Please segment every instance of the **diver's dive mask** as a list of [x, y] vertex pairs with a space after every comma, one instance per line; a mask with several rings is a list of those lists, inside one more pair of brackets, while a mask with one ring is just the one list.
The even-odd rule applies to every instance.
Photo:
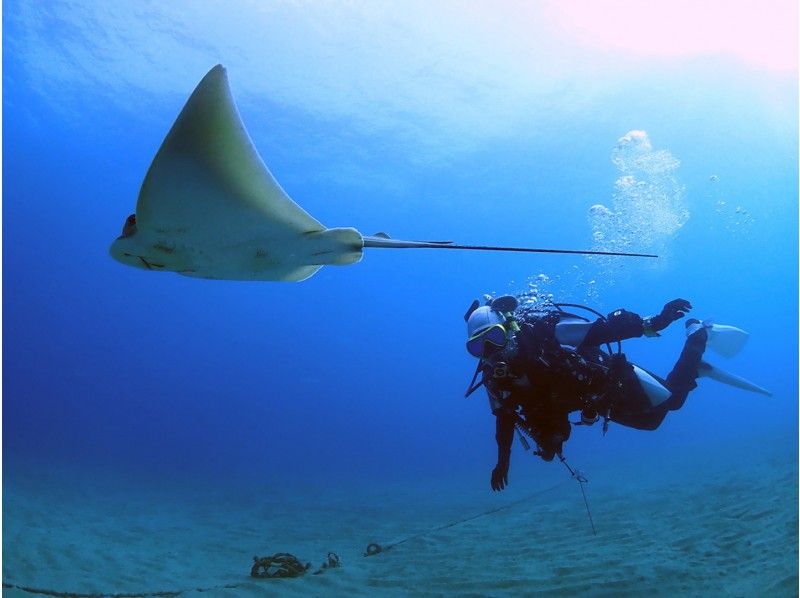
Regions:
[[499, 348], [504, 347], [507, 341], [507, 332], [505, 328], [502, 324], [495, 324], [480, 331], [475, 335], [469, 338], [466, 343], [467, 351], [473, 356], [479, 358], [483, 356], [486, 351], [486, 344]]
[[505, 347], [511, 333], [519, 329], [513, 317], [513, 312], [519, 302], [512, 296], [503, 296], [496, 299], [487, 296], [487, 304], [481, 307], [478, 301], [474, 301], [465, 315], [468, 339], [466, 343], [466, 349], [473, 357], [482, 358], [493, 349], [497, 349]]

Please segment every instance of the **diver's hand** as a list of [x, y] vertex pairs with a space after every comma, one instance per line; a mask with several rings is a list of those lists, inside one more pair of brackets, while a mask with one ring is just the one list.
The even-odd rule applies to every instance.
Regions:
[[491, 476], [491, 486], [494, 492], [503, 490], [508, 483], [509, 462], [507, 461], [499, 461], [493, 470]]
[[688, 311], [692, 308], [691, 303], [687, 300], [678, 298], [668, 302], [659, 314], [645, 319], [645, 328], [655, 333], [664, 329], [673, 322], [684, 317]]

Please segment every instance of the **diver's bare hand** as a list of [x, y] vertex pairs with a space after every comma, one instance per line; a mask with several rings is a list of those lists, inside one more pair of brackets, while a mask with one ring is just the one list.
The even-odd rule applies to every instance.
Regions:
[[691, 303], [687, 300], [678, 298], [668, 302], [663, 308], [660, 313], [647, 319], [649, 324], [648, 328], [653, 332], [658, 332], [664, 329], [673, 322], [684, 317], [692, 307]]
[[502, 491], [508, 484], [508, 480], [509, 462], [499, 462], [493, 470], [491, 476], [491, 486], [494, 491]]

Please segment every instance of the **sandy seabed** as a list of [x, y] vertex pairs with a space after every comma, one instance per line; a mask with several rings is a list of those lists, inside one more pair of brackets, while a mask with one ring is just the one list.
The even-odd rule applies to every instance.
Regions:
[[[193, 493], [189, 496], [54, 483], [50, 480], [5, 479], [3, 501], [3, 579], [5, 596], [32, 596], [20, 587], [58, 592], [105, 595], [171, 592], [208, 596], [576, 596], [798, 596], [798, 475], [796, 454], [767, 457], [752, 452], [747, 459], [733, 459], [723, 467], [689, 458], [638, 470], [636, 465], [597, 473], [586, 489], [597, 533], [593, 536], [578, 483], [566, 477], [555, 485], [525, 478], [524, 472], [512, 470], [514, 484], [503, 494], [493, 494], [473, 480], [409, 484], [382, 482], [354, 489], [345, 485], [265, 486], [255, 491]], [[313, 566], [305, 576], [294, 579], [254, 579], [248, 576], [254, 555], [264, 556], [287, 551]], [[342, 567], [313, 575], [331, 550], [340, 556]], [[370, 541], [393, 548], [367, 559], [362, 555]]]

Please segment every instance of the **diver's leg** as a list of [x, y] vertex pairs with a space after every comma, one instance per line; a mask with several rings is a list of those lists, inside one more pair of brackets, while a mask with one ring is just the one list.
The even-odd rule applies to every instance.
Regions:
[[621, 354], [612, 357], [612, 364], [609, 370], [610, 380], [616, 380], [617, 384], [611, 385], [616, 389], [606, 396], [605, 401], [611, 401], [599, 406], [600, 413], [607, 409], [607, 416], [612, 421], [631, 428], [651, 431], [657, 429], [662, 422], [668, 410], [663, 406], [665, 401], [654, 407], [648, 395], [633, 368]]
[[[633, 428], [643, 430], [654, 430], [659, 427], [668, 412], [680, 409], [685, 402], [689, 392], [697, 387], [698, 368], [705, 350], [708, 336], [706, 328], [701, 326], [687, 337], [684, 347], [675, 365], [662, 384], [671, 392], [670, 397], [658, 405], [651, 407], [647, 394], [635, 378], [631, 367], [625, 373], [629, 383], [625, 385], [625, 393], [613, 402], [609, 416], [612, 421]], [[695, 320], [688, 320], [687, 327], [694, 323], [700, 323]]]
[[[705, 350], [708, 337], [706, 327], [701, 327], [688, 336], [683, 349], [675, 365], [666, 378], [665, 385], [672, 394], [663, 404], [667, 410], [675, 411], [681, 408], [685, 402], [689, 392], [697, 387], [698, 368]], [[694, 321], [688, 320], [687, 327]]]
[[628, 411], [628, 412], [612, 409], [610, 415], [610, 420], [625, 426], [639, 430], [652, 431], [658, 428], [664, 419], [668, 411], [662, 404], [643, 411]]

